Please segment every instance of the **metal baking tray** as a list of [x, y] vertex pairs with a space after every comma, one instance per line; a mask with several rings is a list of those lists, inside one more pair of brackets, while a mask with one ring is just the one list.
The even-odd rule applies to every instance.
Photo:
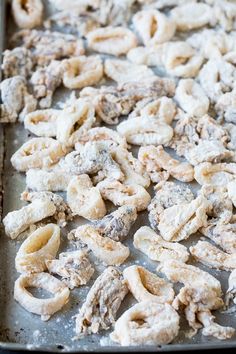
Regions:
[[[188, 338], [184, 335], [189, 329], [185, 320], [181, 318], [181, 328], [179, 336], [172, 344], [160, 346], [122, 347], [109, 341], [109, 331], [104, 331], [97, 335], [88, 336], [80, 340], [73, 340], [75, 323], [73, 316], [77, 313], [85, 298], [88, 291], [96, 278], [103, 270], [104, 266], [92, 258], [96, 270], [94, 276], [87, 286], [75, 289], [71, 293], [69, 302], [61, 311], [57, 313], [47, 322], [42, 322], [39, 316], [27, 312], [13, 300], [13, 291], [14, 283], [18, 276], [14, 266], [15, 256], [21, 242], [9, 240], [5, 234], [1, 223], [0, 252], [0, 349], [23, 350], [36, 350], [58, 352], [85, 352], [89, 351], [100, 352], [135, 352], [178, 351], [199, 349], [228, 348], [236, 347], [236, 336], [226, 341], [221, 341], [214, 338], [202, 336], [201, 330], [192, 339]], [[3, 217], [10, 211], [20, 208], [22, 204], [19, 198], [20, 194], [25, 188], [25, 176], [15, 172], [10, 163], [10, 157], [22, 144], [30, 136], [21, 124], [7, 125], [0, 125], [0, 185], [2, 192], [2, 200], [1, 204]], [[121, 271], [125, 267], [134, 263], [146, 266], [150, 270], [155, 272], [158, 263], [150, 260], [140, 252], [134, 249], [132, 242], [132, 235], [142, 225], [148, 225], [147, 214], [142, 212], [132, 229], [128, 238], [125, 242], [130, 248], [131, 254], [127, 262], [120, 267]], [[9, 16], [5, 16], [5, 0], [0, 0], [0, 55], [3, 47], [3, 42], [7, 43], [8, 35], [4, 35], [5, 23], [10, 24], [7, 28], [12, 28]], [[215, 315], [219, 323], [230, 326], [236, 327], [236, 317], [234, 313], [228, 314], [216, 311]], [[227, 280], [229, 273], [210, 269], [201, 265], [196, 264], [216, 277], [221, 280], [223, 291], [227, 289]], [[79, 217], [74, 224], [70, 224], [63, 232], [61, 250], [72, 249], [65, 237], [67, 232], [77, 225], [85, 222]], [[125, 299], [119, 311], [118, 316], [135, 302], [130, 293]], [[191, 236], [185, 244], [189, 245], [194, 243], [199, 239], [200, 235]], [[64, 92], [59, 92], [55, 101], [65, 97]], [[46, 11], [51, 11], [47, 7]]]

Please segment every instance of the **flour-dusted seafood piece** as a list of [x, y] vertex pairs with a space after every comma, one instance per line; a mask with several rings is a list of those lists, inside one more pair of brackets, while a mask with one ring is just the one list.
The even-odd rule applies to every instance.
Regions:
[[87, 132], [92, 126], [95, 122], [95, 115], [94, 109], [89, 103], [86, 99], [81, 98], [77, 100], [76, 99], [75, 103], [63, 109], [57, 120], [57, 140], [64, 144], [68, 146], [72, 146], [76, 143], [79, 138], [81, 134]]
[[232, 150], [236, 150], [236, 125], [232, 123], [227, 123], [223, 125], [223, 126], [228, 135], [227, 144], [228, 149]]
[[57, 126], [56, 122], [59, 115], [61, 111], [56, 109], [46, 109], [42, 110], [37, 110], [33, 112], [28, 113], [25, 117], [24, 120], [24, 127], [37, 136], [42, 137], [55, 137], [57, 133]]
[[214, 29], [204, 29], [200, 32], [193, 33], [193, 34], [187, 38], [187, 42], [195, 48], [200, 51], [204, 58], [208, 59], [219, 58], [226, 55], [232, 51], [233, 51], [235, 47], [233, 35], [226, 33], [222, 31], [217, 31]]
[[66, 154], [66, 150], [65, 149], [60, 142], [51, 138], [45, 137], [36, 137], [38, 138], [33, 138], [29, 140], [25, 143], [13, 154], [11, 158], [11, 162], [14, 168], [19, 171], [26, 171], [31, 168], [43, 168], [52, 165], [60, 160], [60, 158]]
[[[132, 6], [136, 0], [99, 0], [97, 1], [86, 1], [87, 4], [85, 6], [85, 1], [79, 1], [78, 4], [73, 1], [73, 4], [69, 6], [64, 4], [62, 5], [63, 11], [58, 12], [53, 16], [53, 20], [58, 24], [64, 26], [68, 24], [74, 29], [76, 28], [81, 36], [86, 34], [90, 31], [98, 27], [102, 26], [111, 25], [115, 26], [120, 25], [127, 25], [132, 13]], [[73, 6], [73, 11], [70, 10]], [[65, 14], [65, 15], [60, 17], [60, 15]], [[67, 13], [69, 15], [66, 17]]]
[[21, 200], [30, 202], [34, 202], [36, 200], [40, 200], [45, 201], [49, 203], [51, 202], [53, 203], [55, 207], [55, 211], [53, 215], [52, 214], [53, 217], [57, 222], [59, 226], [63, 227], [66, 225], [67, 221], [72, 219], [72, 213], [70, 208], [66, 202], [64, 201], [63, 197], [57, 194], [50, 192], [47, 191], [33, 192], [24, 191], [21, 195]]
[[198, 320], [202, 323], [204, 328], [203, 329], [202, 334], [205, 336], [212, 336], [218, 339], [222, 340], [229, 339], [234, 335], [235, 331], [235, 329], [231, 327], [226, 326], [222, 326], [215, 322], [215, 316], [212, 315], [210, 311], [203, 311], [198, 314]]
[[118, 84], [122, 84], [126, 82], [136, 82], [134, 81], [140, 82], [150, 77], [150, 78], [155, 77], [155, 76], [154, 72], [145, 65], [136, 65], [125, 60], [117, 59], [106, 59], [105, 62], [104, 67], [104, 71], [107, 76], [118, 83]]
[[198, 261], [211, 268], [214, 268], [228, 271], [236, 269], [236, 254], [228, 254], [224, 252], [215, 246], [210, 243], [206, 241], [198, 241], [196, 245], [190, 247], [190, 251], [193, 257]]
[[227, 184], [228, 197], [229, 197], [232, 202], [235, 208], [236, 206], [236, 180], [233, 180]]
[[79, 287], [81, 285], [85, 285], [90, 279], [94, 273], [94, 269], [90, 263], [88, 258], [86, 252], [81, 250], [75, 250], [77, 251], [65, 252], [59, 254], [59, 259], [46, 260], [46, 265], [50, 273], [56, 274], [62, 277], [62, 281], [71, 289], [75, 287]]
[[135, 105], [136, 101], [134, 97], [130, 96], [128, 94], [118, 91], [118, 89], [113, 86], [106, 87], [102, 86], [101, 88], [97, 89], [91, 87], [87, 87], [83, 89], [80, 93], [80, 97], [84, 98], [89, 100], [95, 109], [96, 115], [97, 117], [107, 124], [113, 125], [118, 123], [120, 115], [127, 115], [132, 109]]
[[[161, 264], [160, 270], [165, 274], [170, 281], [183, 283], [185, 285], [180, 290], [172, 305], [175, 309], [184, 308], [184, 312], [189, 325], [196, 331], [201, 327], [201, 323], [204, 327], [202, 334], [205, 335], [213, 335], [220, 339], [225, 339], [230, 337], [234, 334], [234, 329], [230, 327], [223, 327], [214, 323], [212, 324], [214, 317], [212, 316], [210, 311], [221, 308], [223, 305], [221, 285], [218, 280], [208, 273], [194, 266], [172, 260]], [[214, 325], [218, 328], [217, 332], [208, 327]], [[211, 317], [210, 324], [204, 316], [206, 314]]]
[[235, 67], [221, 58], [214, 58], [207, 61], [202, 68], [199, 73], [199, 82], [206, 94], [213, 103], [216, 103], [223, 93], [230, 91], [234, 87], [235, 75]]
[[132, 19], [135, 31], [137, 32], [145, 46], [150, 46], [161, 43], [169, 41], [174, 35], [176, 27], [173, 20], [157, 10], [149, 9], [146, 10], [143, 10], [136, 13], [135, 14]]
[[226, 306], [229, 306], [230, 300], [233, 300], [234, 303], [236, 303], [236, 297], [235, 299], [236, 289], [236, 270], [233, 270], [230, 275], [228, 279], [228, 288], [226, 294], [226, 301], [225, 299]]
[[194, 177], [199, 184], [202, 185], [207, 184], [211, 184], [221, 186], [226, 186], [228, 183], [236, 178], [236, 164], [234, 163], [218, 163], [214, 164], [209, 162], [204, 162], [194, 167]]
[[124, 346], [151, 345], [158, 345], [167, 344], [173, 341], [178, 334], [179, 330], [179, 315], [170, 304], [159, 304], [155, 301], [144, 301], [136, 304], [123, 313], [121, 317], [116, 321], [114, 329], [110, 336], [112, 340]]
[[208, 114], [204, 115], [199, 119], [197, 124], [197, 128], [196, 128], [200, 138], [204, 140], [212, 140], [212, 141], [216, 140], [220, 141], [223, 145], [227, 147], [228, 142], [230, 138], [228, 130], [217, 121], [208, 115], [206, 115]]
[[106, 213], [106, 207], [99, 190], [97, 187], [94, 187], [88, 175], [82, 174], [83, 175], [73, 177], [70, 181], [67, 188], [67, 201], [74, 215], [79, 215], [89, 220], [99, 219], [103, 217]]
[[192, 234], [196, 232], [203, 226], [207, 226], [207, 213], [210, 208], [211, 210], [211, 203], [204, 197], [200, 195], [195, 199], [189, 203], [182, 204], [178, 204], [166, 209], [160, 214], [158, 228], [162, 237], [167, 241], [180, 241], [188, 238]]
[[123, 183], [126, 184], [137, 184], [142, 186], [146, 188], [150, 185], [150, 180], [148, 175], [144, 167], [140, 162], [139, 160], [135, 158], [132, 154], [132, 152], [130, 152], [126, 149], [119, 147], [118, 147], [113, 150], [112, 155], [113, 159], [118, 163], [124, 175], [124, 178]]
[[141, 117], [143, 116], [147, 116], [152, 117], [158, 120], [159, 121], [170, 125], [172, 122], [176, 114], [176, 106], [173, 100], [170, 98], [164, 96], [155, 100], [152, 100], [148, 102], [142, 107], [138, 108], [139, 103], [143, 102], [142, 101], [138, 102], [136, 108], [129, 116], [130, 118], [134, 112], [134, 117], [137, 111], [138, 110]]
[[43, 17], [43, 4], [41, 0], [13, 0], [12, 3], [12, 11], [14, 19], [17, 25], [21, 28], [25, 28], [30, 29], [38, 26], [41, 25]]
[[180, 261], [185, 262], [189, 259], [189, 254], [185, 246], [178, 243], [168, 242], [164, 240], [161, 236], [154, 232], [149, 226], [144, 226], [138, 229], [134, 235], [134, 242], [133, 240], [134, 247], [138, 249], [145, 254], [152, 260], [162, 262], [171, 259], [179, 260]]
[[170, 42], [165, 45], [164, 46], [162, 58], [162, 62], [168, 74], [179, 77], [187, 78], [191, 77], [195, 77], [198, 73], [203, 63], [203, 59], [202, 55], [198, 54], [195, 49], [186, 42], [180, 41]]
[[97, 188], [99, 189], [101, 194], [104, 199], [112, 201], [115, 205], [119, 206], [126, 205], [130, 205], [136, 207], [138, 212], [146, 209], [151, 199], [150, 195], [145, 189], [145, 188], [140, 185], [136, 184], [126, 185], [116, 180], [107, 178], [97, 184]]
[[10, 78], [8, 77], [18, 76], [18, 75], [26, 78], [30, 76], [32, 73], [34, 63], [31, 52], [27, 49], [23, 47], [17, 47], [11, 50], [4, 50], [3, 55], [2, 66], [1, 66], [4, 78]]
[[77, 336], [80, 337], [91, 334], [96, 333], [101, 329], [108, 329], [113, 324], [114, 324], [117, 312], [122, 302], [128, 291], [127, 285], [126, 285], [121, 272], [117, 269], [113, 267], [107, 267], [104, 271], [95, 281], [88, 294], [85, 301], [80, 309], [78, 314], [76, 317], [76, 326], [75, 331]]
[[111, 154], [101, 142], [94, 142], [88, 142], [84, 145], [77, 146], [77, 150], [70, 153], [66, 155], [65, 160], [61, 162], [61, 166], [69, 173], [80, 175], [81, 174], [94, 174], [98, 173], [98, 181], [100, 176], [102, 179], [106, 177], [123, 180], [124, 176], [121, 170], [119, 165], [114, 160], [111, 155]]
[[173, 79], [163, 78], [155, 76], [144, 80], [141, 82], [135, 82], [125, 83], [115, 88], [112, 86], [103, 86], [99, 89], [94, 89], [89, 87], [82, 90], [80, 96], [91, 100], [96, 111], [96, 115], [102, 119], [106, 124], [117, 124], [119, 116], [129, 114], [130, 112], [137, 102], [145, 98], [154, 99], [164, 96], [174, 96], [175, 88], [175, 83]]
[[63, 59], [69, 57], [75, 56], [79, 56], [84, 54], [84, 48], [82, 40], [73, 35], [54, 31], [47, 31], [38, 30], [32, 29], [34, 30], [22, 30], [16, 33], [12, 38], [13, 43], [21, 42], [23, 46], [32, 51], [33, 58], [37, 63], [38, 65], [42, 66], [50, 64], [51, 61], [57, 59]]
[[[29, 312], [36, 314], [41, 316], [41, 320], [46, 321], [55, 313], [59, 311], [68, 301], [70, 292], [67, 286], [62, 282], [48, 273], [35, 273], [33, 274], [23, 274], [16, 280], [14, 288], [14, 297], [17, 302], [24, 308]], [[51, 293], [54, 297], [44, 298], [37, 298], [32, 295], [27, 289], [27, 287], [36, 288], [40, 288], [45, 290]]]
[[50, 260], [55, 258], [59, 248], [60, 244], [60, 229], [57, 225], [53, 224], [47, 224], [46, 226], [40, 227], [35, 231], [23, 242], [18, 251], [16, 255], [15, 262], [16, 270], [21, 273], [38, 273], [42, 272], [47, 269], [46, 264], [47, 260]]
[[229, 1], [225, 0], [221, 1], [218, 0], [213, 3], [213, 7], [215, 16], [218, 24], [226, 31], [230, 31], [234, 29], [235, 29], [236, 8], [236, 6], [234, 2]]
[[198, 117], [200, 117], [207, 113], [209, 106], [209, 100], [207, 96], [199, 84], [192, 79], [183, 79], [181, 80], [180, 80], [176, 89], [176, 91], [175, 98], [182, 109], [191, 115]]
[[154, 197], [148, 207], [149, 215], [149, 219], [151, 227], [155, 230], [158, 230], [158, 225], [160, 220], [160, 216], [164, 210], [173, 206], [183, 204], [190, 203], [194, 198], [194, 196], [190, 189], [184, 184], [179, 184], [171, 182], [162, 182], [157, 185], [156, 189], [156, 193]]
[[94, 13], [88, 12], [82, 14], [80, 9], [74, 8], [74, 2], [73, 4], [73, 11], [70, 7], [68, 10], [64, 10], [54, 13], [50, 16], [43, 22], [44, 28], [51, 30], [55, 25], [63, 31], [69, 31], [69, 32], [77, 35], [81, 38], [86, 36], [88, 32], [89, 32], [101, 26], [100, 25], [97, 18], [95, 18]]
[[236, 223], [232, 223], [224, 224], [215, 222], [211, 223], [209, 222], [208, 226], [207, 227], [203, 227], [199, 230], [203, 235], [211, 239], [215, 244], [219, 246], [226, 252], [230, 254], [236, 253], [236, 240], [235, 236], [236, 228]]
[[39, 67], [33, 74], [30, 80], [33, 90], [34, 96], [38, 99], [38, 103], [40, 108], [47, 108], [51, 107], [52, 103], [53, 95], [57, 87], [59, 87], [61, 83], [64, 70], [63, 65], [58, 60], [52, 60], [48, 66], [43, 67]]
[[133, 5], [135, 5], [135, 0], [121, 0], [123, 1], [115, 0], [103, 0], [101, 1], [100, 1], [98, 6], [94, 13], [94, 16], [99, 22], [102, 26], [107, 25], [117, 26], [122, 25], [122, 26], [127, 25], [132, 15], [132, 10], [134, 10]]
[[116, 241], [121, 241], [126, 238], [129, 233], [131, 227], [137, 219], [137, 212], [135, 207], [130, 205], [125, 205], [120, 207], [113, 212], [107, 215], [103, 218], [92, 223], [94, 226], [102, 236], [109, 237]]
[[170, 13], [172, 19], [176, 24], [177, 30], [182, 31], [188, 31], [193, 29], [197, 29], [206, 25], [215, 25], [216, 21], [212, 7], [208, 5], [203, 3], [199, 3], [189, 2], [190, 3], [183, 4], [172, 9]]
[[117, 131], [126, 138], [127, 142], [136, 145], [161, 145], [159, 144], [167, 145], [172, 138], [173, 134], [173, 129], [167, 124], [159, 121], [154, 118], [146, 116], [143, 116], [140, 120], [140, 117], [136, 118], [129, 119], [120, 123], [117, 127]]
[[215, 108], [218, 114], [222, 115], [225, 121], [228, 122], [236, 123], [236, 93], [234, 89], [230, 92], [227, 92], [221, 95], [218, 99], [215, 105]]
[[30, 204], [21, 208], [21, 209], [10, 212], [3, 218], [3, 224], [5, 228], [6, 235], [13, 239], [17, 238], [20, 233], [21, 233], [37, 222], [42, 220], [55, 214], [56, 208], [53, 202], [48, 200], [43, 200], [39, 199], [34, 201]]
[[171, 303], [174, 298], [174, 292], [172, 284], [154, 274], [141, 266], [133, 265], [124, 269], [123, 274], [125, 280], [127, 284], [130, 291], [135, 298], [139, 302], [148, 301], [153, 302], [151, 301], [155, 301], [158, 303]]
[[137, 41], [136, 37], [132, 31], [127, 28], [123, 27], [115, 27], [109, 26], [107, 27], [99, 28], [92, 31], [87, 34], [88, 47], [98, 52], [118, 56], [126, 53], [132, 48], [137, 46]]
[[183, 182], [191, 182], [194, 178], [194, 170], [191, 164], [185, 162], [181, 162], [177, 160], [172, 158], [168, 153], [164, 151], [162, 145], [156, 147], [151, 145], [149, 146], [141, 147], [138, 154], [138, 158], [145, 167], [152, 181], [152, 182], [156, 183], [163, 179], [168, 179], [170, 175], [179, 180]]
[[75, 144], [75, 149], [80, 149], [80, 144], [84, 145], [88, 142], [101, 142], [108, 150], [112, 150], [117, 147], [119, 147], [127, 149], [127, 144], [126, 139], [117, 132], [114, 130], [101, 126], [103, 127], [97, 127], [91, 128], [87, 131], [83, 133], [82, 134], [78, 139], [78, 143]]
[[0, 123], [16, 123], [18, 116], [20, 120], [26, 113], [34, 111], [36, 109], [37, 103], [36, 99], [28, 93], [28, 91], [25, 78], [21, 76], [16, 76], [3, 80], [0, 84], [0, 94], [1, 98], [0, 109]]
[[227, 191], [228, 185], [226, 186], [209, 185], [207, 184], [208, 185], [203, 185], [203, 186], [200, 191], [200, 194], [207, 198], [210, 202], [212, 206], [212, 210], [209, 210], [208, 215], [212, 217], [217, 218], [217, 222], [225, 224], [229, 223], [233, 216], [233, 206]]
[[214, 163], [220, 162], [220, 161], [229, 159], [229, 160], [234, 156], [234, 152], [230, 151], [231, 150], [226, 149], [221, 141], [213, 140], [209, 141], [200, 139], [199, 144], [186, 151], [185, 154], [186, 159], [193, 165], [195, 166], [203, 162], [216, 162]]
[[101, 236], [95, 227], [91, 225], [84, 225], [77, 228], [75, 234], [75, 238], [81, 241], [86, 244], [89, 250], [91, 250], [96, 257], [107, 265], [121, 265], [128, 257], [130, 253], [129, 248], [125, 246], [120, 242], [117, 242], [108, 237]]
[[163, 65], [163, 54], [167, 46], [167, 42], [163, 44], [147, 47], [136, 47], [131, 49], [127, 54], [127, 59], [136, 64], [151, 66], [149, 67]]
[[49, 0], [49, 2], [53, 3], [53, 4], [57, 10], [70, 10], [73, 6], [73, 10], [75, 10], [77, 9], [81, 11], [86, 9], [89, 7], [93, 7], [91, 8], [95, 9], [99, 6], [100, 2], [100, 0], [68, 0], [65, 2], [62, 0]]
[[56, 164], [48, 169], [41, 169], [37, 168], [29, 169], [26, 173], [26, 184], [27, 188], [36, 191], [49, 191], [53, 192], [62, 191], [66, 191], [68, 185], [70, 181], [74, 174], [70, 174], [62, 168], [61, 168], [59, 164]]
[[170, 144], [171, 148], [175, 149], [178, 156], [185, 156], [186, 151], [193, 148], [198, 142], [199, 144], [200, 138], [199, 133], [197, 128], [198, 126], [198, 120], [196, 117], [192, 117], [182, 111], [178, 111], [176, 115], [177, 122], [175, 127], [174, 128], [174, 135]]
[[[156, 0], [154, 4], [155, 8], [159, 9], [172, 8], [189, 2], [189, 0], [177, 0], [177, 3], [176, 0]], [[152, 5], [153, 0], [139, 0], [137, 1], [141, 4], [146, 4], [150, 3]], [[196, 2], [196, 0], [191, 0], [191, 2]]]
[[79, 56], [81, 57], [76, 57], [65, 60], [64, 64], [64, 68], [63, 81], [64, 86], [70, 89], [79, 89], [90, 85], [94, 85], [98, 83], [102, 79], [103, 75], [103, 64], [101, 58], [98, 56]]

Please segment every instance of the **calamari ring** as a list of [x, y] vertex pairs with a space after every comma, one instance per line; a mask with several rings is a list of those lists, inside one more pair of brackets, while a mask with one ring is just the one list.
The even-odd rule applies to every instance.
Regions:
[[30, 235], [22, 244], [16, 256], [15, 260], [16, 270], [21, 273], [35, 273], [42, 272], [47, 269], [46, 265], [46, 261], [55, 258], [60, 245], [60, 229], [57, 225], [53, 224], [49, 224], [39, 228]]
[[[14, 288], [14, 297], [17, 302], [24, 308], [28, 311], [35, 314], [40, 315], [42, 320], [44, 321], [48, 320], [51, 316], [62, 308], [68, 301], [69, 296], [70, 292], [68, 288], [64, 283], [53, 276], [47, 273], [37, 273], [33, 274], [23, 274], [16, 280]], [[28, 287], [41, 288], [55, 295], [54, 297], [45, 299], [35, 298], [30, 292], [25, 289]]]
[[60, 142], [51, 138], [45, 137], [38, 137], [31, 139], [25, 143], [13, 154], [11, 158], [11, 162], [14, 168], [19, 171], [26, 171], [31, 168], [43, 168], [48, 167], [53, 164], [59, 161], [61, 157], [66, 154], [66, 150]]
[[179, 329], [179, 315], [170, 304], [159, 304], [156, 302], [145, 301], [137, 304], [125, 311], [120, 318], [116, 321], [114, 331], [111, 335], [111, 339], [123, 346], [140, 345], [151, 345], [168, 344], [178, 335]]
[[128, 285], [129, 289], [138, 302], [147, 301], [156, 301], [159, 303], [172, 303], [175, 294], [172, 285], [165, 280], [159, 277], [155, 274], [149, 271], [142, 266], [132, 265], [132, 266], [125, 268], [123, 272], [124, 279], [125, 279]]
[[171, 19], [162, 13], [157, 10], [150, 9], [152, 10], [143, 10], [135, 14], [133, 18], [133, 24], [135, 29], [138, 33], [142, 40], [145, 46], [154, 46], [157, 44], [163, 43], [169, 41], [174, 35], [176, 29], [175, 22]]
[[117, 242], [108, 237], [100, 235], [96, 228], [90, 225], [84, 225], [76, 228], [75, 238], [80, 240], [87, 245], [89, 249], [93, 252], [96, 257], [108, 265], [121, 265], [128, 257], [130, 253], [129, 248], [124, 245], [120, 242]]
[[121, 27], [111, 27], [107, 27], [99, 28], [89, 32], [87, 36], [88, 47], [98, 52], [109, 54], [117, 56], [125, 54], [132, 48], [137, 46], [137, 41], [136, 37], [132, 31], [127, 28]]
[[99, 189], [102, 196], [105, 199], [112, 201], [113, 204], [119, 206], [126, 205], [130, 205], [136, 207], [137, 211], [141, 211], [146, 209], [151, 199], [149, 194], [143, 186], [137, 184], [127, 185], [123, 184], [116, 180], [107, 178], [97, 184], [97, 188]]
[[56, 109], [43, 109], [41, 110], [37, 110], [33, 112], [28, 113], [25, 117], [24, 122], [25, 129], [27, 129], [31, 132], [37, 136], [42, 137], [55, 137], [57, 132], [57, 128], [56, 121], [61, 111]]
[[91, 128], [95, 121], [95, 111], [93, 107], [89, 103], [86, 99], [78, 99], [75, 104], [71, 106], [64, 109], [58, 118], [57, 123], [57, 136], [56, 136], [59, 141], [67, 146], [73, 146], [78, 140], [82, 134], [86, 132]]
[[78, 141], [75, 145], [75, 150], [80, 149], [82, 143], [82, 145], [84, 145], [88, 142], [96, 142], [98, 141], [104, 144], [108, 149], [109, 150], [113, 148], [115, 148], [119, 146], [126, 149], [128, 148], [128, 146], [125, 138], [115, 131], [106, 127], [94, 127], [85, 132], [79, 137]]
[[14, 19], [17, 25], [21, 28], [30, 29], [35, 27], [41, 25], [43, 16], [43, 5], [41, 0], [13, 0], [12, 3], [12, 10]]
[[96, 84], [102, 79], [103, 75], [103, 66], [101, 58], [98, 56], [88, 56], [90, 57], [83, 56], [72, 58], [65, 61], [65, 71], [63, 75], [63, 82], [64, 86], [70, 89], [79, 89], [87, 86], [91, 86]]

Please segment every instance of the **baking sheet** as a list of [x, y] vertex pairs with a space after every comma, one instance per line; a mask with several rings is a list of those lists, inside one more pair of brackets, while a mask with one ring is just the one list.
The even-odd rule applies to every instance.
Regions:
[[[95, 265], [96, 271], [93, 277], [88, 284], [71, 292], [69, 303], [61, 311], [56, 314], [47, 322], [41, 321], [39, 316], [27, 312], [13, 300], [13, 291], [14, 283], [18, 276], [14, 266], [15, 256], [21, 242], [13, 241], [6, 237], [1, 225], [0, 250], [0, 348], [7, 349], [49, 350], [56, 352], [64, 351], [73, 352], [97, 351], [110, 352], [165, 351], [216, 348], [236, 347], [236, 336], [226, 341], [221, 341], [214, 338], [202, 336], [201, 331], [192, 338], [186, 338], [185, 334], [189, 329], [185, 320], [181, 318], [181, 329], [178, 337], [171, 345], [124, 348], [112, 343], [109, 339], [109, 331], [104, 331], [97, 335], [92, 335], [79, 340], [73, 340], [75, 323], [73, 316], [77, 313], [85, 298], [88, 291], [96, 278], [105, 268], [96, 259], [90, 258]], [[14, 125], [0, 125], [0, 170], [3, 186], [3, 217], [10, 211], [20, 208], [23, 204], [18, 197], [25, 187], [25, 176], [14, 171], [9, 161], [12, 154], [29, 138], [29, 133], [19, 124]], [[142, 212], [132, 229], [128, 238], [124, 243], [130, 247], [131, 254], [128, 260], [120, 269], [133, 264], [140, 264], [155, 272], [158, 263], [150, 260], [144, 255], [133, 247], [132, 236], [139, 226], [148, 225], [147, 212]], [[227, 314], [217, 311], [214, 314], [220, 324], [236, 327], [236, 318], [235, 313]], [[66, 239], [67, 232], [85, 221], [80, 217], [63, 230], [62, 243], [60, 251], [73, 249]], [[227, 287], [227, 280], [229, 273], [210, 269], [201, 265], [199, 267], [209, 272], [222, 282], [223, 292]], [[136, 302], [129, 293], [125, 299], [118, 313], [118, 317], [130, 306]], [[184, 244], [189, 245], [195, 243], [201, 235], [194, 235]], [[1, 26], [3, 26], [4, 13], [3, 9], [4, 1], [0, 1]], [[65, 97], [64, 91], [59, 91], [55, 98], [55, 102]], [[3, 39], [3, 33], [1, 29], [0, 35]]]

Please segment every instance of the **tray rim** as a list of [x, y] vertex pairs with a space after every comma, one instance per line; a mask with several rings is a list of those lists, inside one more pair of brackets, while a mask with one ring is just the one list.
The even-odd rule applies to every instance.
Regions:
[[[42, 346], [36, 346], [18, 343], [10, 342], [6, 342], [0, 341], [0, 350], [18, 350], [23, 351], [25, 350], [33, 352], [37, 351], [46, 352], [51, 352], [58, 353], [63, 352], [74, 353], [97, 352], [107, 352], [105, 353], [114, 352], [171, 352], [188, 351], [186, 350], [195, 351], [202, 350], [221, 349], [225, 348], [230, 349], [236, 348], [236, 339], [230, 342], [224, 341], [219, 342], [197, 343], [193, 344], [189, 343], [177, 344], [172, 344], [156, 346], [117, 346], [119, 345], [110, 346], [92, 345], [89, 350], [81, 348], [75, 349], [68, 349], [63, 347], [63, 349], [46, 345]], [[6, 18], [6, 0], [0, 0], [0, 65], [2, 62], [2, 54], [4, 47], [4, 37]], [[4, 124], [0, 125], [0, 129], [1, 137], [4, 137]], [[0, 169], [0, 188], [2, 185], [2, 172]], [[4, 140], [3, 138], [0, 147], [4, 152]], [[1, 81], [1, 71], [0, 69], [0, 83]], [[2, 198], [3, 200], [3, 194], [1, 190]], [[1, 211], [1, 205], [0, 207], [0, 213]], [[0, 220], [1, 218], [1, 212], [0, 214]], [[0, 166], [0, 168], [4, 166]]]

